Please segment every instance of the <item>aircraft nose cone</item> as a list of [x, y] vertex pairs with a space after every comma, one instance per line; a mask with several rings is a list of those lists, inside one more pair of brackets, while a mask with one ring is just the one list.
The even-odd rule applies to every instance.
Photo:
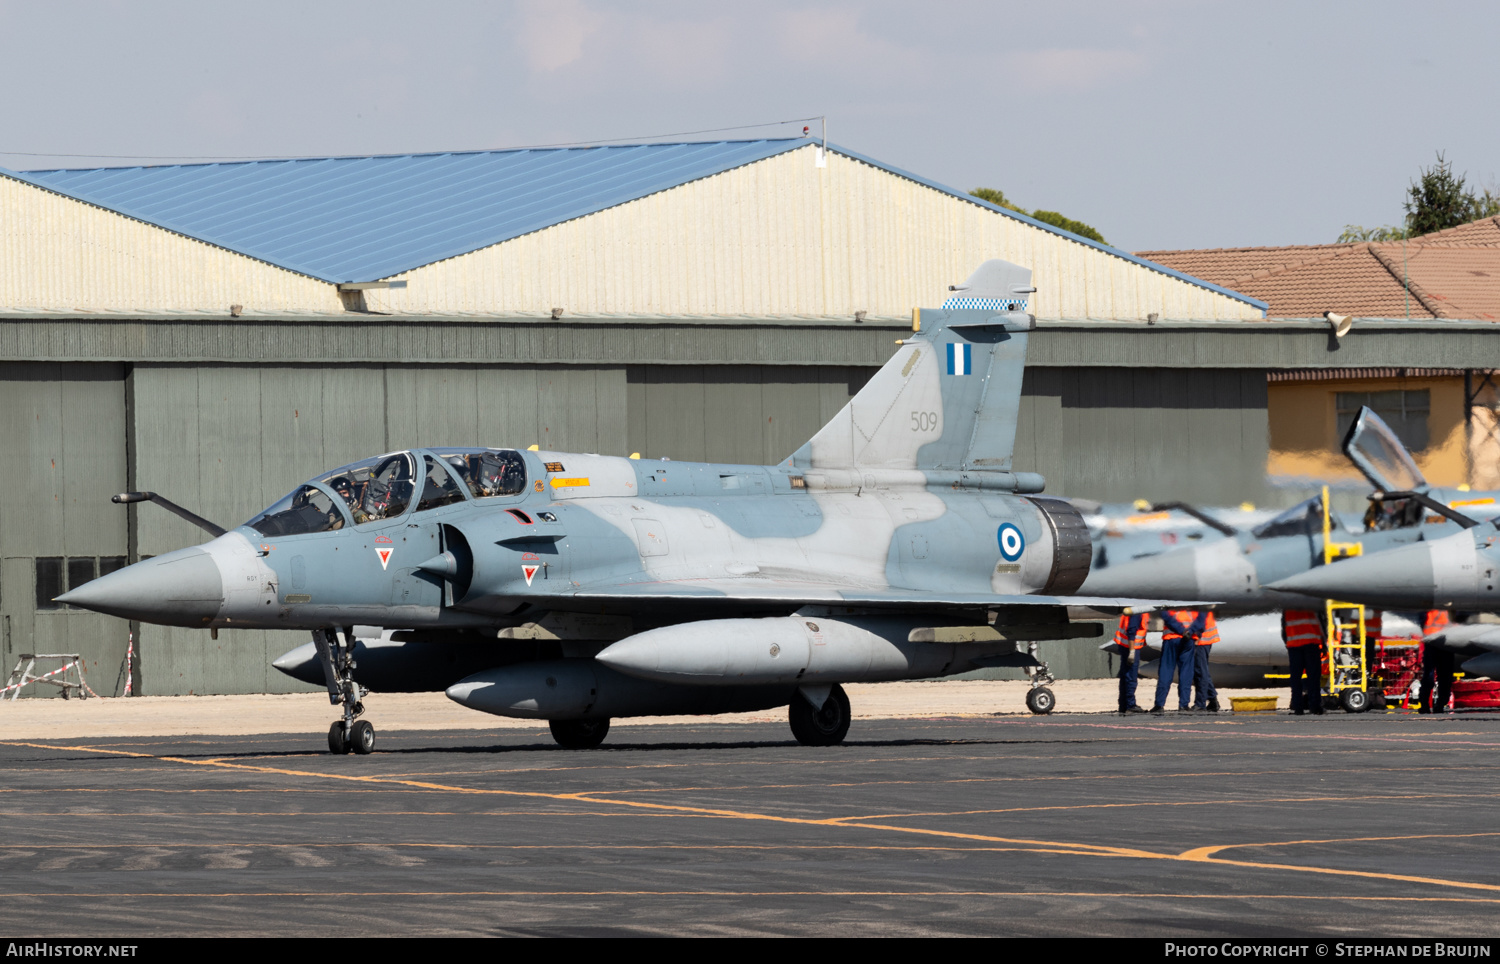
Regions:
[[325, 681], [322, 665], [314, 643], [308, 642], [285, 653], [271, 663], [274, 668], [295, 679], [313, 684], [321, 684]]
[[178, 550], [137, 563], [87, 583], [57, 598], [60, 602], [123, 618], [175, 626], [203, 626], [217, 616], [224, 601], [223, 583], [219, 567], [208, 553], [198, 548]]
[[1433, 559], [1429, 544], [1419, 543], [1366, 556], [1351, 558], [1316, 567], [1272, 584], [1271, 588], [1334, 600], [1393, 608], [1429, 609], [1433, 607], [1435, 584]]

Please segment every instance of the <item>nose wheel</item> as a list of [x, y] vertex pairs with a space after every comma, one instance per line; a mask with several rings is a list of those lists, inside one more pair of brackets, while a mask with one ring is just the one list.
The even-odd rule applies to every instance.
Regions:
[[[1028, 710], [1037, 715], [1046, 715], [1051, 713], [1056, 705], [1056, 698], [1048, 686], [1056, 681], [1045, 661], [1036, 660], [1037, 665], [1025, 669], [1031, 683], [1025, 701]], [[1036, 642], [1030, 642], [1028, 650], [1034, 660], [1038, 648]]]
[[323, 666], [331, 704], [342, 707], [343, 718], [331, 724], [328, 734], [329, 751], [337, 755], [351, 753], [366, 755], [373, 751], [375, 736], [374, 726], [368, 721], [356, 719], [365, 711], [361, 699], [367, 692], [354, 679], [352, 674], [357, 665], [353, 657], [354, 637], [352, 629], [344, 631], [317, 630], [312, 633], [313, 641]]

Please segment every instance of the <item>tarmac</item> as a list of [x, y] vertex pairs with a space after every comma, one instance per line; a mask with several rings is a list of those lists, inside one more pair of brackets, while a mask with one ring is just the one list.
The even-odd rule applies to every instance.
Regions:
[[1427, 717], [1401, 711], [1294, 718], [1283, 712], [1122, 716], [1084, 709], [1111, 695], [1111, 680], [1056, 684], [1059, 712], [1036, 718], [1020, 709], [1021, 684], [971, 681], [848, 687], [858, 717], [842, 747], [796, 746], [780, 713], [617, 723], [600, 749], [574, 752], [555, 747], [542, 724], [500, 720], [453, 707], [463, 724], [448, 724], [438, 697], [372, 696], [369, 715], [380, 733], [372, 756], [331, 756], [324, 741], [333, 712], [323, 695], [27, 702], [0, 705], [0, 921], [13, 933], [59, 937], [198, 936], [743, 935], [948, 935], [1416, 938], [1456, 941], [1492, 937], [1500, 927], [1500, 835], [1495, 794], [1500, 716], [1486, 711]]

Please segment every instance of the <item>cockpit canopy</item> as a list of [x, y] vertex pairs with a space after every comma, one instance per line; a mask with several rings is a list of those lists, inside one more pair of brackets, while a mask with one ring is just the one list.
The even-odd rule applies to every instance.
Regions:
[[464, 501], [518, 496], [528, 483], [524, 458], [516, 450], [494, 449], [445, 448], [391, 453], [343, 466], [303, 485], [245, 524], [265, 536], [283, 536], [321, 532], [395, 519], [405, 515], [415, 499], [418, 512]]
[[[1254, 536], [1261, 539], [1298, 535], [1310, 536], [1322, 533], [1323, 519], [1322, 496], [1314, 496], [1284, 511], [1275, 517], [1252, 530]], [[1343, 528], [1335, 518], [1331, 524], [1337, 528]]]

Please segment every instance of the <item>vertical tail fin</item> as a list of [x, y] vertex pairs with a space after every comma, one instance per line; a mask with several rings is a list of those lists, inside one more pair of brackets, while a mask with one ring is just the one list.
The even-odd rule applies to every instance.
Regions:
[[1010, 471], [1028, 333], [1035, 319], [1024, 313], [1031, 288], [1031, 270], [1001, 260], [984, 262], [941, 308], [920, 310], [920, 328], [833, 419], [791, 457], [794, 464], [811, 468], [844, 469], [877, 468], [959, 471]]

